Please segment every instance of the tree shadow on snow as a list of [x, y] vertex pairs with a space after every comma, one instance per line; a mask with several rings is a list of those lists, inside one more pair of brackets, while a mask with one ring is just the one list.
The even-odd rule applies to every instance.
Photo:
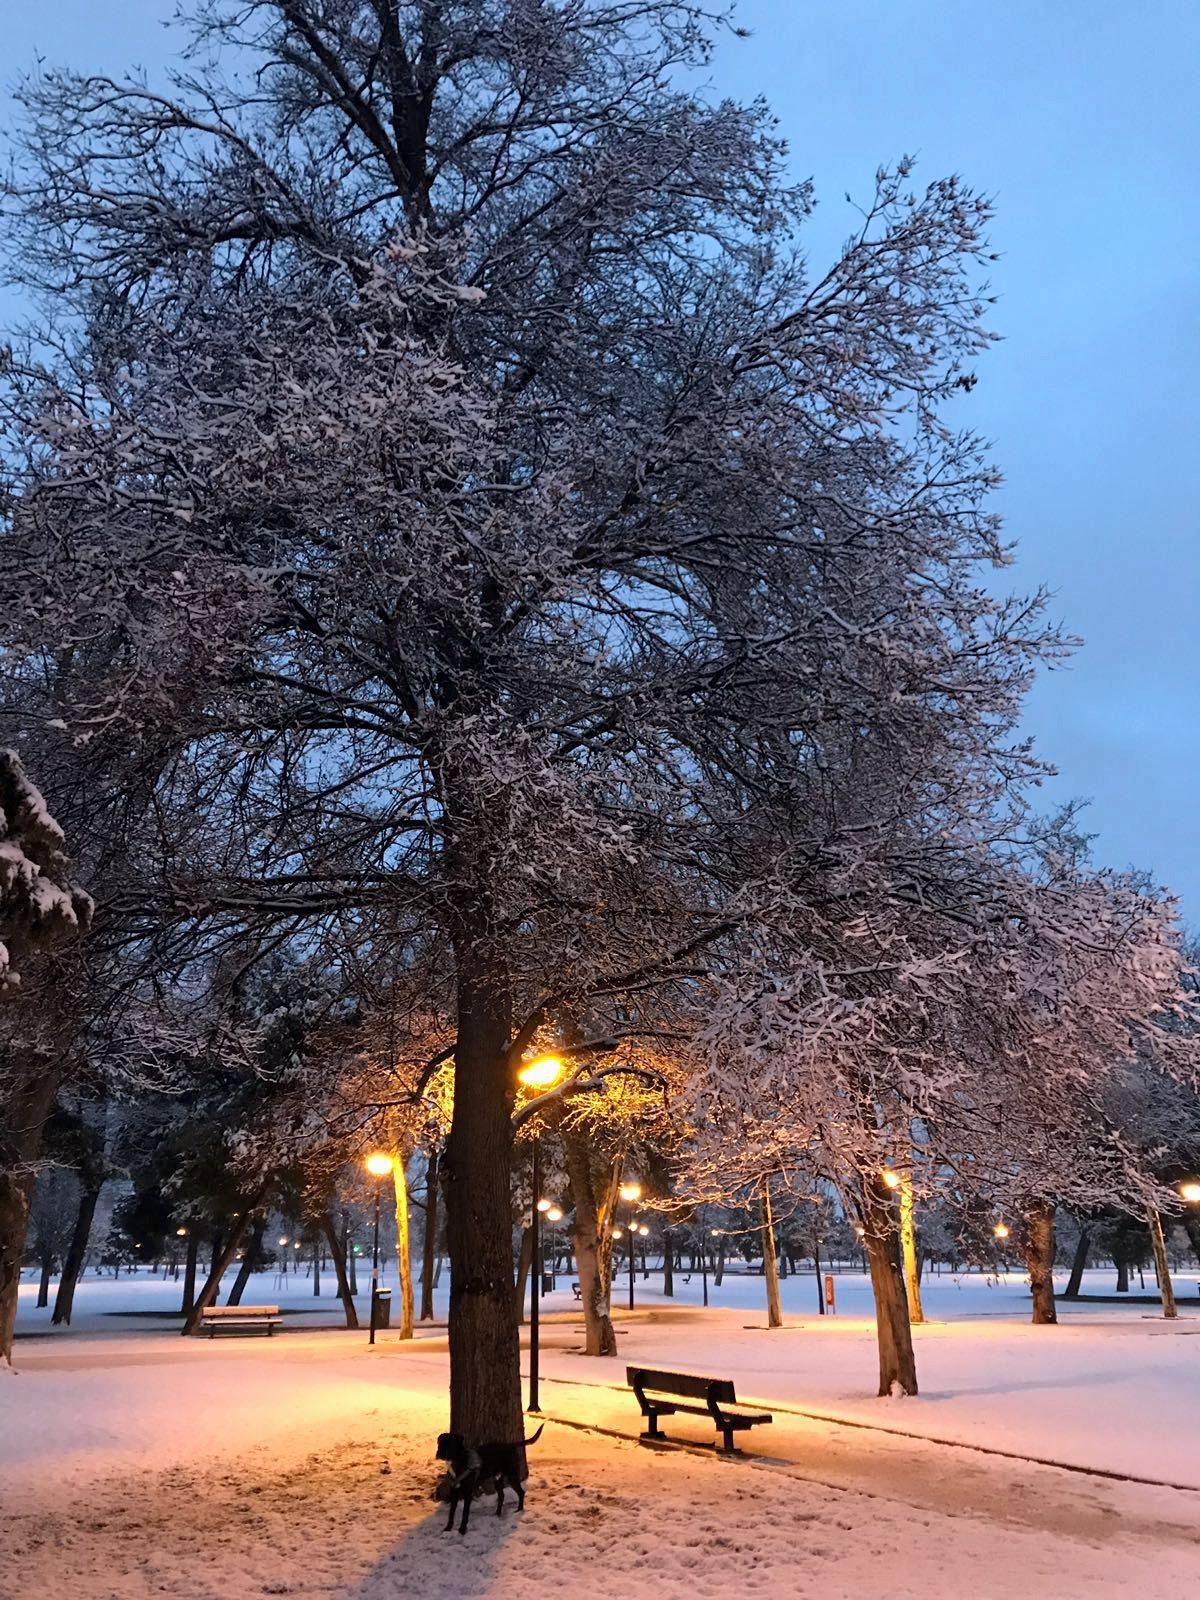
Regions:
[[502, 1517], [495, 1517], [493, 1496], [488, 1495], [474, 1503], [466, 1536], [456, 1530], [445, 1532], [446, 1510], [444, 1504], [404, 1530], [396, 1542], [382, 1553], [357, 1585], [337, 1592], [347, 1600], [397, 1600], [398, 1596], [420, 1596], [422, 1600], [479, 1600], [495, 1593], [496, 1582], [508, 1542], [520, 1533], [521, 1516], [510, 1498]]
[[982, 1387], [961, 1386], [951, 1390], [935, 1391], [921, 1390], [921, 1402], [965, 1401], [979, 1398], [1041, 1390], [1053, 1391], [1128, 1383], [1131, 1378], [1131, 1368], [1120, 1371], [1061, 1373], [1047, 1378], [1006, 1380]]

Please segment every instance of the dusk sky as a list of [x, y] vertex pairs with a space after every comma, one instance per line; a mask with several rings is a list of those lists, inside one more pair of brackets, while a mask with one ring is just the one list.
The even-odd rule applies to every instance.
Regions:
[[[813, 177], [821, 203], [809, 234], [818, 265], [851, 227], [843, 193], [866, 199], [877, 164], [916, 154], [918, 181], [956, 171], [997, 200], [994, 326], [1005, 338], [985, 359], [963, 419], [990, 437], [1006, 482], [999, 501], [1019, 550], [1014, 587], [1050, 586], [1056, 612], [1087, 644], [1068, 667], [1041, 679], [1029, 703], [1028, 728], [1061, 772], [1052, 797], [1087, 796], [1100, 862], [1146, 867], [1181, 895], [1186, 920], [1200, 923], [1200, 856], [1193, 822], [1200, 744], [1190, 689], [1197, 584], [1195, 526], [1198, 220], [1196, 83], [1200, 69], [1200, 7], [1192, 0], [1054, 0], [997, 0], [969, 5], [925, 0], [743, 0], [738, 13], [753, 37], [722, 45], [712, 75], [717, 90], [743, 98], [763, 93], [780, 116], [798, 177]], [[8, 82], [38, 58], [111, 72], [140, 61], [154, 76], [174, 45], [160, 24], [175, 8], [165, 0], [8, 0], [5, 31]]]

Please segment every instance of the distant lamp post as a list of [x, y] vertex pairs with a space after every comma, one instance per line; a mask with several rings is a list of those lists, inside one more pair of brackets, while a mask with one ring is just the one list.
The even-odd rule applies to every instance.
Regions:
[[[540, 1412], [539, 1380], [540, 1344], [541, 1246], [541, 1219], [552, 1207], [553, 1202], [541, 1196], [541, 1168], [540, 1139], [535, 1131], [532, 1140], [532, 1166], [531, 1185], [534, 1202], [531, 1218], [530, 1351], [528, 1411]], [[537, 1058], [521, 1067], [516, 1074], [522, 1087], [536, 1091], [550, 1090], [560, 1082], [566, 1071], [563, 1061], [556, 1056], [549, 1055]]]
[[1179, 1183], [1179, 1194], [1184, 1201], [1190, 1204], [1200, 1204], [1200, 1179], [1190, 1179]]
[[999, 1240], [1003, 1241], [1010, 1236], [1010, 1228], [1003, 1222], [998, 1222], [993, 1229], [994, 1236]]
[[884, 1168], [881, 1174], [882, 1181], [889, 1189], [894, 1190], [900, 1187], [902, 1180], [899, 1174], [891, 1168]]
[[188, 1234], [188, 1229], [185, 1227], [180, 1227], [175, 1230], [177, 1238], [185, 1238]]
[[377, 1309], [379, 1282], [379, 1237], [382, 1188], [384, 1179], [390, 1175], [393, 1167], [392, 1158], [384, 1152], [373, 1152], [366, 1157], [365, 1166], [368, 1173], [376, 1180], [374, 1200], [374, 1216], [371, 1294], [369, 1325], [369, 1345], [373, 1346], [376, 1341]]
[[621, 1184], [618, 1191], [620, 1197], [630, 1208], [629, 1225], [627, 1231], [629, 1242], [629, 1308], [631, 1312], [635, 1307], [635, 1241], [638, 1234], [638, 1225], [632, 1216], [632, 1208], [641, 1197], [642, 1193], [641, 1185], [635, 1181], [629, 1181]]

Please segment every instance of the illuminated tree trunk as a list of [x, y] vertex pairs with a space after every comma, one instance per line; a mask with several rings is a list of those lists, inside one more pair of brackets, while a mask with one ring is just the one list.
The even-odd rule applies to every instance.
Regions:
[[194, 1227], [189, 1229], [186, 1248], [185, 1271], [181, 1302], [181, 1312], [186, 1317], [191, 1314], [194, 1304], [199, 1242]]
[[1156, 1207], [1150, 1207], [1147, 1216], [1162, 1301], [1163, 1315], [1164, 1319], [1175, 1319], [1178, 1315], [1170, 1273], [1160, 1215]]
[[265, 1221], [261, 1221], [256, 1224], [249, 1244], [246, 1249], [236, 1277], [226, 1302], [228, 1306], [239, 1306], [257, 1262], [261, 1259], [263, 1239], [266, 1225]]
[[423, 1239], [420, 1320], [432, 1321], [434, 1317], [434, 1272], [438, 1218], [439, 1153], [436, 1144], [429, 1149], [426, 1172], [426, 1193]]
[[918, 1388], [898, 1226], [894, 1213], [893, 1197], [881, 1180], [874, 1178], [863, 1182], [864, 1246], [867, 1255], [875, 1303], [879, 1365], [879, 1395], [887, 1396], [898, 1392], [916, 1396]]
[[1048, 1325], [1057, 1323], [1053, 1277], [1055, 1249], [1054, 1207], [1042, 1204], [1028, 1210], [1022, 1231], [1024, 1254], [1032, 1292], [1032, 1320], [1034, 1324]]
[[398, 1337], [403, 1340], [412, 1338], [414, 1326], [414, 1291], [412, 1271], [410, 1228], [410, 1216], [406, 1168], [406, 1154], [401, 1148], [391, 1151], [395, 1202], [398, 1272], [401, 1305]]
[[621, 1167], [612, 1168], [604, 1195], [598, 1199], [587, 1133], [577, 1126], [563, 1128], [562, 1137], [574, 1211], [572, 1231], [585, 1325], [585, 1353], [592, 1356], [616, 1356], [617, 1342], [611, 1314], [612, 1249], [611, 1222]]
[[768, 1327], [773, 1329], [782, 1326], [782, 1315], [777, 1254], [771, 1205], [769, 1183], [763, 1183], [762, 1209], [763, 1261], [767, 1295]]
[[201, 1323], [203, 1311], [215, 1302], [222, 1278], [233, 1260], [248, 1224], [249, 1212], [258, 1208], [262, 1198], [262, 1192], [247, 1205], [243, 1207], [238, 1218], [233, 1221], [228, 1233], [223, 1240], [208, 1277], [185, 1321], [182, 1332], [186, 1336], [198, 1332]]
[[920, 1289], [920, 1277], [916, 1246], [913, 1190], [911, 1177], [903, 1175], [900, 1182], [899, 1195], [900, 1233], [904, 1275], [910, 1323], [924, 1323]]

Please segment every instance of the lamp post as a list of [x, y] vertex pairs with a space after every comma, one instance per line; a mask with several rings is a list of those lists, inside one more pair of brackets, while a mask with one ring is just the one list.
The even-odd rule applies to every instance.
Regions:
[[[540, 1338], [541, 1242], [541, 1217], [551, 1206], [551, 1202], [541, 1196], [540, 1138], [535, 1131], [532, 1140], [532, 1193], [534, 1202], [531, 1217], [530, 1353], [528, 1411], [540, 1412], [539, 1382]], [[555, 1056], [545, 1056], [528, 1063], [517, 1072], [518, 1081], [523, 1087], [535, 1090], [548, 1090], [558, 1083], [565, 1071], [564, 1063]]]
[[383, 1152], [374, 1152], [367, 1157], [365, 1163], [368, 1173], [375, 1178], [373, 1244], [370, 1315], [369, 1320], [369, 1345], [373, 1346], [375, 1342], [377, 1319], [377, 1304], [379, 1281], [379, 1239], [381, 1198], [383, 1181], [392, 1172], [392, 1158]]
[[1200, 1180], [1190, 1179], [1179, 1183], [1179, 1194], [1186, 1203], [1193, 1204], [1200, 1204]]
[[620, 1185], [618, 1193], [620, 1197], [630, 1208], [628, 1227], [629, 1249], [629, 1310], [635, 1309], [635, 1277], [636, 1273], [635, 1250], [635, 1243], [639, 1230], [632, 1214], [633, 1208], [642, 1193], [641, 1185], [633, 1180]]
[[709, 1303], [708, 1288], [708, 1250], [707, 1233], [704, 1225], [705, 1221], [705, 1210], [700, 1208], [700, 1246], [702, 1277], [702, 1306], [707, 1307]]

